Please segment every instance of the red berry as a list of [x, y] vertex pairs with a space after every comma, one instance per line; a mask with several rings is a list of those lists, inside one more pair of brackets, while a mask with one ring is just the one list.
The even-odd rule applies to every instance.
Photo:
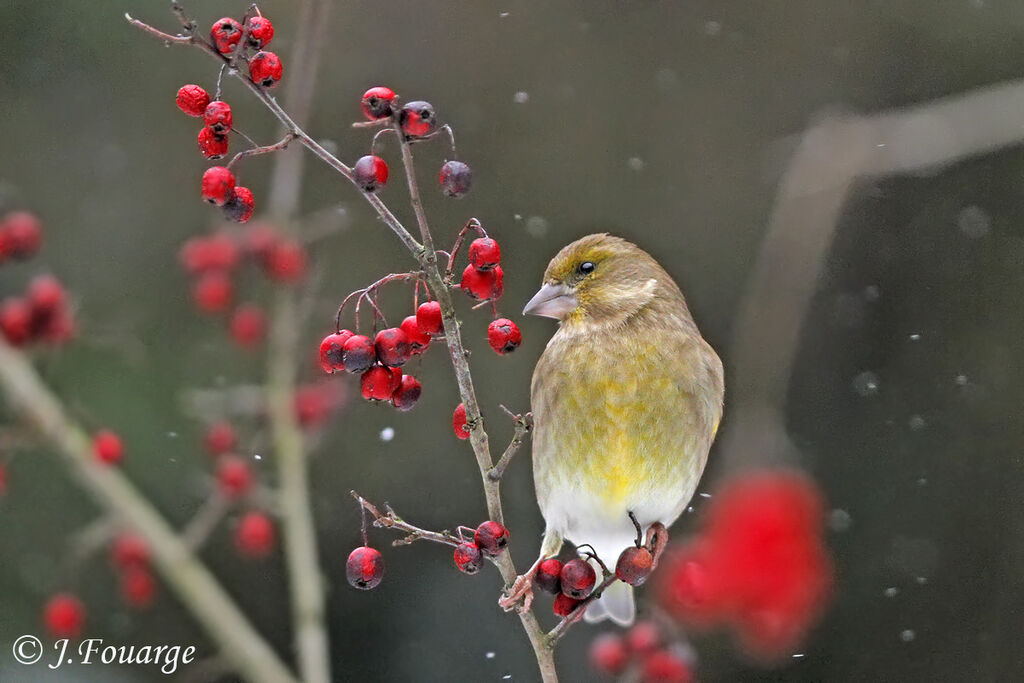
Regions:
[[41, 333], [44, 341], [54, 344], [64, 343], [73, 337], [75, 332], [75, 323], [70, 314], [65, 310], [60, 310], [46, 318]]
[[31, 338], [33, 313], [31, 305], [24, 299], [9, 297], [0, 304], [0, 328], [7, 342], [14, 346], [21, 346]]
[[647, 548], [630, 546], [621, 553], [616, 564], [615, 573], [616, 577], [629, 585], [638, 586], [644, 583], [650, 575], [653, 568], [653, 556]]
[[461, 198], [470, 190], [472, 183], [472, 171], [468, 165], [459, 161], [452, 160], [444, 163], [441, 168], [439, 176], [439, 181], [443, 192], [446, 196], [454, 198]]
[[250, 304], [246, 304], [238, 307], [232, 315], [229, 325], [229, 332], [232, 339], [238, 346], [247, 349], [255, 348], [261, 344], [264, 338], [266, 329], [266, 315], [260, 307]]
[[430, 335], [421, 331], [417, 321], [417, 316], [407, 316], [401, 324], [400, 328], [407, 336], [409, 340], [412, 354], [417, 355], [422, 354], [429, 347], [430, 341]]
[[489, 270], [479, 270], [470, 264], [464, 271], [460, 285], [462, 289], [474, 299], [483, 300], [499, 299], [503, 292], [503, 273], [501, 267], [497, 266]]
[[235, 545], [241, 554], [251, 557], [264, 557], [273, 549], [276, 539], [276, 532], [273, 523], [265, 514], [258, 512], [248, 512], [239, 522], [235, 530]]
[[371, 193], [381, 188], [386, 184], [389, 174], [388, 166], [382, 158], [371, 155], [367, 155], [360, 158], [353, 167], [353, 173], [356, 184], [365, 192]]
[[301, 385], [296, 391], [294, 402], [296, 418], [302, 427], [313, 427], [319, 425], [327, 419], [338, 402], [335, 386], [320, 384]]
[[368, 400], [390, 401], [396, 388], [396, 383], [392, 372], [390, 368], [377, 365], [372, 367], [362, 374], [360, 383], [363, 397]]
[[679, 656], [668, 651], [662, 650], [649, 655], [643, 662], [643, 683], [690, 683], [693, 679], [693, 674], [688, 663]]
[[277, 282], [289, 284], [298, 282], [304, 277], [307, 266], [307, 253], [300, 243], [289, 240], [280, 240], [270, 250], [264, 263], [265, 272], [270, 279]]
[[378, 360], [383, 364], [390, 367], [398, 367], [404, 364], [410, 357], [412, 353], [412, 347], [408, 336], [399, 328], [387, 328], [377, 333], [374, 340], [375, 349]]
[[231, 423], [223, 420], [213, 424], [208, 428], [204, 437], [204, 445], [207, 451], [212, 455], [221, 455], [233, 451], [237, 444], [237, 435]]
[[343, 345], [342, 361], [345, 370], [350, 373], [363, 373], [376, 363], [376, 354], [373, 342], [367, 337], [363, 335], [352, 335]]
[[457, 546], [454, 551], [454, 561], [458, 569], [467, 574], [474, 574], [478, 572], [483, 563], [483, 556], [479, 547], [474, 543], [464, 542]]
[[274, 29], [272, 24], [269, 20], [262, 16], [249, 17], [247, 22], [249, 30], [248, 43], [257, 50], [261, 49], [270, 43], [274, 35]]
[[230, 105], [224, 101], [220, 100], [211, 101], [205, 109], [203, 115], [203, 119], [206, 126], [210, 128], [219, 135], [225, 134], [232, 128], [232, 111]]
[[319, 358], [321, 367], [326, 373], [330, 374], [335, 371], [344, 369], [343, 354], [343, 349], [344, 345], [354, 334], [348, 330], [343, 330], [337, 333], [333, 333], [325, 337], [322, 341], [319, 348]]
[[220, 166], [209, 167], [204, 173], [201, 185], [201, 192], [203, 200], [222, 207], [231, 197], [236, 181], [234, 176], [226, 167]]
[[219, 488], [226, 496], [233, 497], [243, 495], [250, 489], [253, 483], [253, 474], [247, 463], [238, 457], [232, 456], [225, 456], [220, 460], [217, 472], [217, 477]]
[[630, 654], [622, 637], [614, 633], [605, 633], [598, 636], [593, 640], [589, 649], [589, 657], [591, 666], [600, 673], [615, 676], [623, 672], [628, 663]]
[[235, 242], [229, 235], [221, 233], [205, 237], [195, 237], [186, 241], [179, 252], [179, 260], [184, 269], [191, 274], [198, 274], [209, 270], [226, 271], [234, 269], [239, 264], [239, 250]]
[[424, 101], [414, 101], [406, 104], [402, 107], [399, 118], [401, 128], [406, 138], [417, 138], [427, 136], [437, 128], [436, 115], [431, 104]]
[[264, 223], [251, 226], [247, 231], [244, 237], [244, 248], [246, 253], [261, 263], [265, 264], [274, 248], [280, 240], [279, 236], [273, 227]]
[[503, 355], [511, 352], [518, 348], [521, 343], [522, 339], [521, 333], [517, 325], [511, 320], [505, 318], [501, 318], [493, 321], [489, 324], [487, 334], [489, 343], [492, 349], [498, 353]]
[[70, 638], [79, 636], [85, 617], [85, 608], [75, 595], [67, 593], [60, 593], [50, 598], [43, 609], [43, 619], [47, 629], [54, 638]]
[[365, 590], [373, 589], [381, 582], [384, 572], [384, 562], [381, 553], [375, 549], [367, 546], [362, 546], [353, 550], [347, 558], [346, 567], [346, 576], [349, 584], [358, 589]]
[[279, 58], [275, 53], [268, 51], [259, 51], [250, 60], [249, 64], [251, 80], [256, 83], [265, 87], [272, 87], [281, 79], [283, 72], [283, 67]]
[[439, 302], [435, 301], [430, 301], [420, 305], [417, 309], [416, 314], [416, 321], [418, 329], [425, 334], [434, 335], [440, 334], [443, 330], [443, 322], [441, 310]]
[[17, 259], [26, 259], [38, 252], [42, 239], [42, 226], [40, 220], [32, 213], [25, 211], [16, 211], [6, 215], [0, 225], [0, 231], [3, 235], [4, 251], [3, 256], [11, 256]]
[[49, 315], [64, 307], [66, 300], [65, 290], [57, 278], [51, 275], [40, 275], [33, 278], [28, 287], [26, 296], [28, 303], [33, 310], [34, 314], [38, 316], [44, 314]]
[[491, 238], [486, 237], [475, 239], [470, 245], [468, 255], [470, 264], [477, 270], [489, 270], [500, 264], [500, 248], [498, 242]]
[[199, 132], [197, 140], [200, 152], [208, 159], [213, 160], [219, 159], [225, 156], [228, 151], [228, 140], [227, 135], [218, 133], [209, 127], [204, 127]]
[[156, 594], [156, 582], [148, 569], [137, 566], [129, 568], [122, 573], [120, 583], [121, 595], [126, 604], [134, 608], [145, 608], [152, 604]]
[[392, 105], [396, 94], [389, 88], [381, 86], [377, 86], [366, 91], [362, 97], [361, 104], [364, 115], [370, 120], [376, 120], [392, 115]]
[[223, 54], [228, 54], [232, 52], [241, 39], [242, 31], [242, 25], [236, 20], [230, 17], [224, 17], [213, 24], [211, 28], [211, 39], [218, 51]]
[[467, 416], [464, 404], [460, 403], [454, 411], [452, 423], [455, 434], [460, 440], [470, 439], [470, 432], [467, 426]]
[[251, 218], [254, 212], [254, 197], [252, 192], [248, 188], [241, 186], [236, 186], [233, 191], [231, 197], [223, 207], [225, 217], [229, 220], [240, 223], [245, 223]]
[[635, 654], [644, 655], [651, 653], [661, 645], [662, 641], [662, 635], [660, 629], [656, 623], [652, 621], [640, 621], [630, 628], [626, 635], [626, 642], [630, 650]]
[[124, 452], [123, 444], [119, 436], [111, 430], [104, 429], [97, 432], [93, 438], [93, 451], [96, 458], [101, 462], [107, 464], [114, 464], [118, 462], [123, 458]]
[[0, 497], [6, 494], [8, 484], [7, 471], [4, 465], [0, 463]]
[[574, 599], [560, 592], [555, 598], [553, 606], [553, 611], [555, 615], [562, 617], [568, 617], [583, 601]]
[[562, 593], [574, 599], [579, 600], [586, 598], [591, 592], [596, 583], [596, 573], [594, 569], [587, 561], [580, 558], [576, 558], [565, 563], [560, 574], [560, 583]]
[[508, 543], [510, 535], [506, 527], [497, 522], [491, 521], [487, 521], [480, 524], [475, 531], [474, 538], [475, 543], [480, 547], [482, 551], [489, 555], [495, 556], [504, 551]]
[[192, 84], [188, 84], [181, 87], [177, 92], [176, 101], [177, 106], [186, 114], [193, 117], [198, 117], [202, 116], [207, 106], [210, 102], [210, 98], [207, 92], [202, 87]]
[[194, 283], [192, 293], [194, 303], [201, 312], [213, 314], [224, 312], [229, 308], [233, 300], [234, 286], [229, 275], [221, 271], [211, 271], [201, 275], [198, 280]]
[[534, 575], [533, 583], [543, 590], [553, 594], [560, 594], [561, 590], [560, 581], [560, 576], [563, 565], [561, 561], [555, 558], [551, 558], [542, 561], [539, 565]]
[[111, 547], [111, 558], [115, 566], [119, 569], [124, 569], [135, 566], [148, 566], [150, 559], [150, 552], [147, 544], [141, 537], [133, 533], [122, 533], [116, 537]]
[[399, 410], [403, 412], [412, 409], [420, 397], [422, 390], [421, 384], [417, 379], [410, 375], [403, 375], [399, 387], [393, 392], [391, 400], [393, 405]]

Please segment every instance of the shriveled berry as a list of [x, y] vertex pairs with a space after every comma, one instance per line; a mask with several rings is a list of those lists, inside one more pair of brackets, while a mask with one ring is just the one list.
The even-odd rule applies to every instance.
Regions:
[[678, 655], [666, 650], [661, 650], [648, 655], [643, 661], [643, 683], [691, 683], [693, 679], [693, 673], [689, 664]]
[[195, 282], [192, 289], [193, 302], [201, 312], [212, 314], [224, 312], [230, 307], [234, 294], [234, 286], [229, 275], [222, 271], [210, 271], [201, 275]]
[[249, 491], [253, 483], [253, 474], [248, 464], [243, 460], [234, 456], [225, 456], [220, 459], [217, 471], [217, 479], [220, 490], [225, 494], [232, 497], [240, 496]]
[[242, 517], [235, 530], [235, 545], [240, 553], [249, 557], [264, 557], [273, 549], [276, 539], [276, 531], [273, 523], [264, 513], [253, 511]]
[[447, 197], [461, 198], [470, 190], [472, 183], [472, 171], [468, 165], [459, 161], [451, 160], [444, 163], [440, 169], [439, 180], [443, 192]]
[[425, 334], [434, 335], [440, 334], [443, 330], [443, 322], [441, 310], [439, 302], [435, 301], [429, 301], [418, 306], [416, 313], [416, 320], [418, 329]]
[[30, 340], [32, 333], [32, 327], [33, 313], [31, 305], [25, 299], [18, 297], [9, 297], [0, 304], [0, 328], [7, 342], [13, 346], [22, 346]]
[[231, 54], [241, 39], [242, 33], [242, 25], [236, 20], [230, 17], [223, 17], [212, 25], [211, 30], [211, 39], [218, 51], [222, 54]]
[[392, 105], [396, 94], [389, 88], [381, 86], [377, 86], [369, 89], [363, 94], [361, 102], [361, 107], [364, 114], [369, 120], [376, 120], [390, 116], [392, 113]]
[[561, 590], [560, 581], [560, 576], [563, 565], [561, 561], [555, 558], [551, 558], [541, 561], [534, 575], [533, 583], [543, 590], [553, 594], [560, 594]]
[[116, 568], [123, 569], [134, 566], [147, 566], [150, 561], [150, 552], [147, 543], [137, 534], [125, 532], [118, 535], [111, 546], [111, 559]]
[[474, 543], [465, 542], [457, 546], [454, 551], [454, 561], [458, 569], [467, 574], [474, 574], [478, 572], [483, 563], [483, 556], [480, 548]]
[[494, 556], [504, 551], [508, 544], [510, 534], [505, 526], [495, 521], [485, 521], [478, 526], [474, 534], [474, 541], [484, 553]]
[[354, 334], [348, 330], [341, 330], [340, 332], [329, 334], [322, 341], [319, 348], [319, 357], [321, 368], [328, 374], [344, 369], [343, 354], [343, 349], [344, 345]]
[[401, 328], [388, 328], [378, 332], [375, 337], [374, 342], [375, 349], [378, 360], [383, 364], [390, 367], [398, 367], [404, 364], [410, 357], [412, 353], [412, 348], [409, 338]]
[[502, 355], [512, 352], [520, 346], [522, 339], [521, 333], [517, 325], [511, 320], [504, 318], [500, 318], [493, 321], [489, 324], [487, 334], [489, 344], [493, 350]]
[[250, 76], [252, 81], [265, 87], [272, 87], [280, 80], [283, 74], [283, 66], [279, 58], [275, 53], [268, 51], [259, 51], [249, 60]]
[[43, 614], [43, 621], [50, 634], [56, 638], [70, 638], [79, 636], [85, 617], [85, 608], [77, 597], [69, 593], [59, 593], [50, 598], [44, 607]]
[[203, 200], [221, 207], [231, 198], [236, 182], [234, 175], [224, 166], [215, 166], [209, 168], [204, 172], [201, 185], [201, 192]]
[[399, 387], [392, 393], [392, 404], [399, 410], [404, 412], [412, 409], [418, 400], [422, 392], [422, 387], [420, 382], [414, 377], [410, 375], [402, 375]]
[[16, 259], [26, 259], [32, 256], [39, 250], [42, 240], [42, 224], [36, 215], [27, 211], [15, 211], [6, 215], [0, 225], [0, 231], [3, 235], [4, 251], [4, 256], [11, 256]]
[[395, 387], [394, 378], [390, 368], [377, 365], [372, 367], [361, 375], [360, 384], [363, 398], [370, 400], [387, 401], [391, 400]]
[[198, 274], [208, 271], [231, 271], [238, 265], [240, 259], [238, 247], [235, 242], [228, 234], [220, 233], [206, 237], [194, 237], [186, 241], [179, 252], [179, 260], [183, 268], [190, 274]]
[[199, 131], [197, 141], [200, 152], [208, 159], [213, 160], [219, 159], [223, 157], [227, 154], [229, 145], [227, 135], [218, 133], [213, 128], [205, 127]]
[[594, 569], [587, 561], [580, 558], [576, 558], [564, 563], [560, 576], [561, 593], [577, 600], [585, 599], [591, 592], [596, 583], [596, 573]]
[[138, 609], [142, 609], [151, 605], [156, 596], [157, 584], [150, 570], [142, 567], [132, 567], [122, 572], [120, 579], [120, 585], [121, 597], [128, 606]]
[[296, 241], [282, 239], [274, 244], [263, 263], [265, 273], [271, 280], [282, 283], [292, 284], [302, 280], [306, 273], [308, 258], [304, 247]]
[[640, 621], [630, 628], [626, 635], [626, 643], [629, 649], [634, 653], [643, 656], [651, 653], [661, 645], [662, 641], [662, 637], [661, 630], [655, 622], [651, 621]]
[[94, 456], [101, 462], [107, 464], [114, 464], [118, 462], [123, 458], [124, 452], [123, 444], [119, 436], [109, 429], [102, 429], [94, 435], [92, 444]]
[[553, 606], [553, 613], [558, 616], [563, 617], [568, 617], [583, 601], [569, 597], [563, 593], [559, 593], [555, 598]]
[[401, 128], [406, 138], [417, 138], [427, 136], [435, 130], [437, 125], [436, 116], [433, 106], [429, 103], [424, 101], [414, 101], [406, 104], [401, 108], [399, 119]]
[[240, 223], [245, 223], [251, 218], [254, 212], [254, 197], [252, 192], [248, 188], [241, 186], [236, 186], [233, 191], [231, 197], [223, 207], [224, 215], [229, 220]]
[[488, 237], [476, 238], [471, 242], [468, 253], [469, 262], [476, 270], [489, 270], [500, 264], [500, 248], [497, 241]]
[[407, 336], [409, 340], [412, 354], [417, 355], [422, 354], [429, 346], [431, 338], [429, 334], [422, 332], [419, 327], [416, 316], [407, 316], [401, 324], [400, 328]]
[[258, 50], [263, 48], [270, 43], [274, 35], [274, 29], [272, 24], [269, 20], [262, 16], [255, 16], [249, 18], [247, 22], [249, 31], [248, 38], [249, 45]]
[[358, 589], [367, 590], [375, 588], [382, 580], [384, 573], [384, 562], [381, 553], [375, 549], [367, 546], [361, 546], [353, 550], [348, 557], [346, 563], [346, 576], [349, 584]]
[[232, 424], [224, 419], [213, 424], [208, 428], [204, 437], [204, 445], [209, 454], [216, 456], [231, 452], [237, 447], [237, 436]]
[[220, 100], [211, 101], [205, 109], [203, 115], [203, 119], [206, 126], [210, 128], [216, 133], [221, 135], [225, 134], [231, 129], [233, 121], [231, 107], [227, 102]]
[[253, 304], [245, 304], [239, 306], [233, 313], [229, 322], [229, 332], [232, 339], [237, 345], [245, 349], [257, 348], [263, 341], [265, 335], [267, 322], [263, 309]]
[[460, 284], [461, 288], [474, 299], [483, 300], [499, 299], [503, 292], [503, 272], [499, 265], [490, 270], [479, 270], [470, 265], [464, 270]]
[[616, 564], [615, 573], [616, 577], [629, 585], [638, 586], [644, 583], [650, 575], [653, 569], [653, 556], [647, 548], [630, 546], [621, 553]]
[[588, 657], [593, 668], [600, 673], [608, 675], [615, 676], [623, 672], [629, 660], [630, 653], [622, 637], [614, 633], [605, 633], [596, 637], [592, 642], [589, 649]]
[[53, 314], [65, 306], [67, 297], [64, 288], [58, 279], [52, 275], [45, 274], [34, 277], [28, 287], [26, 295], [27, 301], [33, 312], [34, 317], [47, 316]]
[[345, 370], [350, 373], [363, 373], [375, 364], [377, 359], [373, 341], [363, 335], [352, 335], [343, 345], [342, 361]]
[[360, 158], [353, 167], [353, 174], [357, 185], [364, 191], [370, 193], [375, 192], [386, 184], [389, 174], [388, 166], [382, 158], [371, 155], [367, 155]]
[[207, 106], [210, 102], [210, 97], [204, 88], [194, 84], [188, 84], [181, 87], [178, 91], [176, 97], [176, 103], [180, 110], [188, 115], [194, 117], [199, 117], [203, 115]]
[[452, 422], [455, 435], [461, 440], [470, 439], [470, 432], [467, 426], [467, 416], [464, 404], [460, 403], [454, 411]]

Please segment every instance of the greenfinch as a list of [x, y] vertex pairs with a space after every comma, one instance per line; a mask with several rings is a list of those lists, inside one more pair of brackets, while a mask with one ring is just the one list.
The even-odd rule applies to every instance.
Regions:
[[[723, 409], [724, 380], [722, 363], [714, 350], [701, 336], [677, 284], [651, 256], [630, 242], [607, 234], [593, 234], [567, 245], [548, 263], [540, 290], [527, 304], [523, 313], [556, 318], [560, 324], [536, 366], [530, 390], [533, 416], [533, 474], [538, 502], [546, 524], [540, 559], [556, 555], [565, 540], [588, 545], [612, 569], [620, 553], [638, 536], [630, 513], [644, 530], [657, 521], [669, 527], [688, 505], [702, 475]], [[632, 623], [635, 613], [632, 586], [616, 581], [585, 612], [588, 622], [609, 618], [623, 626]]]

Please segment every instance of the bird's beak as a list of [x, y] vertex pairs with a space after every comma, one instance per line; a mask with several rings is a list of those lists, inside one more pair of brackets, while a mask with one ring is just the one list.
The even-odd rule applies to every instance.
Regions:
[[543, 285], [541, 289], [533, 296], [523, 309], [523, 314], [529, 314], [559, 319], [575, 310], [578, 306], [578, 301], [569, 288], [563, 284], [548, 284]]

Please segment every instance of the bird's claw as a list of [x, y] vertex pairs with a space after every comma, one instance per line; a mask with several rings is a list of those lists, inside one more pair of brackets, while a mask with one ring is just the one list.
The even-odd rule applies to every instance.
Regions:
[[513, 584], [508, 590], [498, 601], [499, 606], [506, 612], [516, 609], [520, 613], [528, 611], [532, 605], [533, 598], [532, 581], [531, 577], [527, 575], [521, 575], [516, 578]]

